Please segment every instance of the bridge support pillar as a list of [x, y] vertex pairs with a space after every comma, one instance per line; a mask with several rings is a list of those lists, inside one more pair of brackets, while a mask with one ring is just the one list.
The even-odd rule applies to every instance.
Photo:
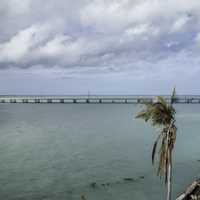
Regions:
[[48, 103], [52, 103], [52, 99], [48, 99], [47, 102]]
[[35, 99], [35, 103], [40, 103], [40, 99]]
[[10, 99], [10, 101], [8, 102], [12, 103], [16, 103], [16, 99]]
[[28, 103], [28, 100], [27, 99], [23, 99], [22, 102], [23, 103]]

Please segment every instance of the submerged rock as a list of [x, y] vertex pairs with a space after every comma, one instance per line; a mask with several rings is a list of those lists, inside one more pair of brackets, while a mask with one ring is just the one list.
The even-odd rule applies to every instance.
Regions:
[[84, 196], [82, 193], [81, 198], [81, 200], [86, 200], [85, 194]]
[[135, 181], [135, 179], [131, 178], [125, 178], [122, 180], [127, 181]]
[[139, 179], [144, 179], [144, 176], [139, 176], [138, 178], [134, 178], [128, 177], [123, 178], [120, 180], [119, 180], [112, 182], [106, 182], [102, 183], [92, 182], [90, 183], [90, 187], [94, 189], [98, 187], [96, 186], [100, 186], [106, 188], [104, 187], [108, 187], [116, 184], [125, 184], [125, 182], [135, 182], [141, 180]]
[[96, 188], [97, 184], [96, 182], [93, 182], [89, 185], [93, 188]]

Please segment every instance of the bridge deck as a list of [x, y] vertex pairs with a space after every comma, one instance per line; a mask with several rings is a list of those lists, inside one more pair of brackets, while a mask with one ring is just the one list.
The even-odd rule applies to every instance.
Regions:
[[[102, 96], [0, 96], [0, 103], [50, 103], [90, 103], [92, 104], [99, 103], [97, 104], [106, 103], [131, 104], [142, 104], [146, 102], [152, 102], [155, 96], [133, 96], [129, 95], [129, 96], [105, 96], [100, 95]], [[175, 100], [175, 103], [191, 104], [200, 104], [200, 96], [191, 96], [187, 95], [189, 96], [177, 96]], [[170, 96], [162, 96], [168, 101], [166, 102], [170, 102], [171, 100]]]

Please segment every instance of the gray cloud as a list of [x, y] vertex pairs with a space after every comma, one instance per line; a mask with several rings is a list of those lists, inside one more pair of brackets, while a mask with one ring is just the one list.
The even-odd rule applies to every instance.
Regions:
[[171, 0], [167, 1], [157, 0], [112, 0], [108, 1], [104, 0], [77, 0], [73, 1], [67, 0], [50, 0], [43, 2], [36, 0], [25, 0], [21, 1], [13, 0], [1, 0], [0, 7], [0, 21], [1, 25], [0, 40], [0, 69], [16, 72], [18, 70], [24, 70], [34, 74], [46, 74], [61, 77], [59, 78], [68, 77], [109, 76], [123, 77], [131, 76], [137, 79], [148, 77], [161, 77], [165, 79], [166, 75], [172, 78], [174, 73], [183, 73], [186, 75], [198, 72], [200, 61], [198, 57], [200, 45], [200, 0]]

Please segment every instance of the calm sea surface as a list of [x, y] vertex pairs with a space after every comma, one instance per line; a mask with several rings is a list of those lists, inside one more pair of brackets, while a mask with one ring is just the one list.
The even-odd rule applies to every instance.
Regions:
[[[135, 120], [134, 115], [142, 107], [138, 105], [96, 104], [76, 104], [78, 105], [69, 104], [0, 104], [0, 199], [7, 200], [80, 200], [83, 194], [87, 200], [159, 200], [164, 199], [165, 188], [162, 181], [156, 175], [156, 170], [151, 164], [151, 148], [157, 134], [155, 130], [149, 125], [140, 120]], [[178, 133], [176, 146], [174, 150], [174, 162], [173, 191], [174, 197], [181, 192], [195, 177], [200, 176], [200, 136], [200, 105], [176, 105], [177, 113], [177, 117]], [[124, 180], [124, 178], [133, 178], [135, 181]]]

